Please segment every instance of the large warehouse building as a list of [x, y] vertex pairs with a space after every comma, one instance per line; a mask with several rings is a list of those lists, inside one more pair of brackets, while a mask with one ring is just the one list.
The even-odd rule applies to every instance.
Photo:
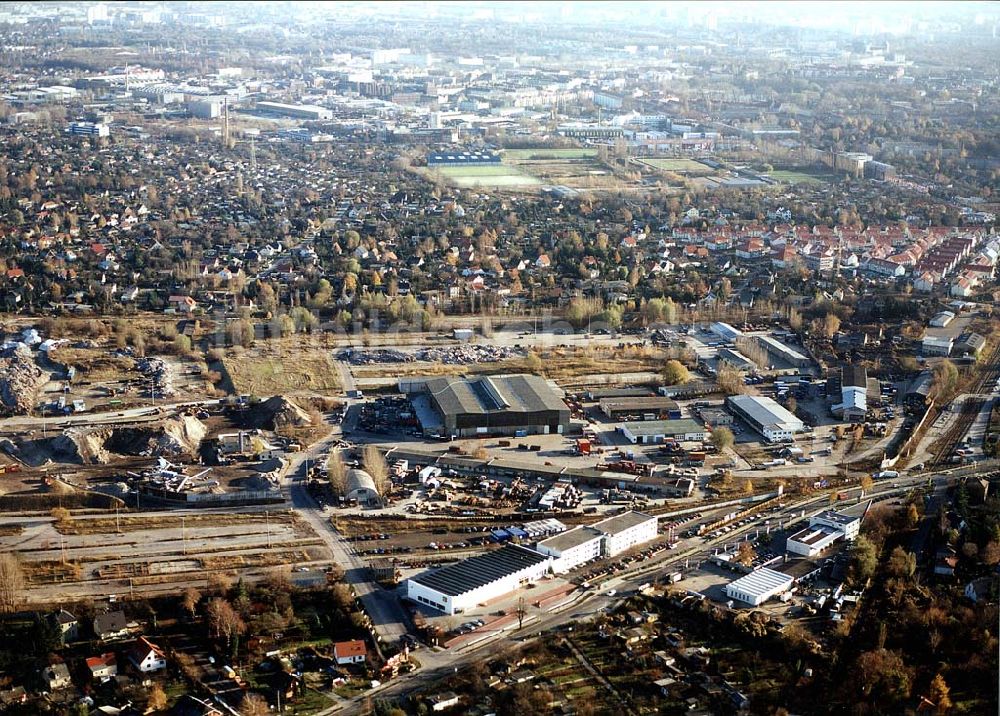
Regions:
[[557, 573], [567, 572], [598, 557], [611, 557], [621, 553], [635, 546], [655, 539], [657, 535], [657, 517], [640, 512], [631, 511], [623, 514], [608, 518], [588, 526], [580, 526], [537, 543], [537, 551], [552, 557], [552, 570]]
[[460, 613], [509, 594], [526, 584], [537, 581], [551, 572], [566, 572], [594, 559], [613, 556], [655, 539], [658, 533], [656, 516], [631, 511], [599, 521], [591, 526], [581, 526], [542, 540], [533, 549], [513, 544], [410, 578], [406, 583], [407, 597], [416, 602], [450, 614]]
[[550, 557], [533, 550], [516, 545], [506, 545], [498, 550], [475, 556], [439, 569], [428, 572], [406, 580], [407, 597], [414, 601], [450, 614], [459, 613], [514, 591], [525, 584], [539, 580], [550, 571]]
[[296, 118], [307, 120], [331, 120], [333, 115], [332, 110], [316, 105], [287, 104], [275, 102], [262, 101], [255, 104], [258, 111], [274, 115]]
[[410, 395], [425, 434], [460, 437], [499, 435], [567, 433], [570, 421], [570, 410], [563, 401], [557, 388], [541, 377], [525, 374], [470, 377], [446, 377], [409, 381], [406, 390]]
[[743, 419], [769, 442], [791, 441], [795, 433], [804, 431], [804, 423], [799, 419], [771, 398], [745, 395], [737, 395], [726, 398], [726, 405], [734, 415]]
[[809, 358], [798, 351], [775, 339], [769, 336], [757, 336], [756, 339], [761, 347], [762, 347], [771, 355], [778, 358], [791, 366], [799, 368], [808, 366], [810, 362]]
[[833, 406], [832, 411], [847, 421], [863, 421], [867, 415], [868, 378], [866, 369], [863, 365], [855, 364], [842, 367], [841, 392], [841, 402]]

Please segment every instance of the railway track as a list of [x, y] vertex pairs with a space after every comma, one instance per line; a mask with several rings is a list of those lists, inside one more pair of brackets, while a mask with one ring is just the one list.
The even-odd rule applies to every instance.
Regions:
[[938, 450], [934, 457], [930, 460], [930, 467], [935, 468], [945, 463], [953, 453], [959, 443], [972, 426], [984, 403], [986, 398], [969, 396], [964, 402], [959, 414], [937, 444]]
[[938, 443], [939, 449], [930, 461], [930, 467], [939, 467], [947, 461], [972, 426], [989, 397], [982, 393], [991, 393], [1000, 378], [1000, 341], [993, 348], [990, 355], [977, 373], [968, 390], [969, 395], [963, 404], [958, 416]]

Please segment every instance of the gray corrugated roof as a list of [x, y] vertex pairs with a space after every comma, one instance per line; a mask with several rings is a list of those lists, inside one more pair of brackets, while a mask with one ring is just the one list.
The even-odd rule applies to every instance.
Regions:
[[765, 595], [790, 586], [794, 582], [793, 578], [780, 572], [765, 568], [761, 568], [742, 577], [732, 582], [728, 586], [747, 594], [754, 595]]
[[442, 412], [449, 415], [466, 414], [482, 414], [498, 411], [530, 412], [551, 411], [568, 411], [567, 406], [545, 380], [537, 376], [524, 374], [483, 376], [473, 378], [436, 378], [427, 382], [427, 390]]
[[471, 591], [549, 559], [550, 558], [530, 549], [516, 545], [505, 545], [501, 549], [468, 558], [462, 561], [412, 578], [414, 582], [449, 596], [457, 596]]
[[679, 409], [679, 405], [675, 400], [661, 396], [643, 396], [641, 397], [611, 398], [604, 398], [599, 401], [601, 410], [610, 410], [614, 411], [627, 410], [633, 410], [640, 413], [643, 409], [652, 409], [659, 408], [671, 410], [675, 410]]
[[347, 492], [352, 492], [359, 489], [366, 489], [372, 492], [378, 492], [375, 485], [374, 480], [370, 474], [361, 469], [349, 469], [347, 476]]
[[801, 421], [787, 410], [771, 398], [765, 397], [745, 395], [736, 395], [727, 398], [727, 403], [741, 411], [762, 426], [779, 425], [801, 425]]
[[842, 385], [845, 387], [859, 387], [867, 390], [867, 372], [864, 365], [856, 364], [843, 366], [842, 373]]

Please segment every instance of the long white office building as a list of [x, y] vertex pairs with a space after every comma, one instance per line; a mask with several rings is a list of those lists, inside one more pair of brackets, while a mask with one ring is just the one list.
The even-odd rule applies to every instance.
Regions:
[[563, 533], [539, 542], [536, 547], [539, 552], [552, 557], [552, 570], [557, 573], [567, 572], [600, 557], [612, 557], [633, 547], [654, 540], [658, 534], [657, 517], [640, 512], [630, 511], [598, 522], [588, 526], [580, 526]]
[[261, 101], [256, 103], [256, 107], [259, 111], [281, 116], [296, 118], [307, 120], [331, 120], [333, 115], [332, 110], [321, 106], [313, 105], [287, 104], [285, 103]]
[[809, 526], [788, 537], [786, 541], [786, 550], [790, 553], [808, 557], [813, 557], [819, 554], [839, 540], [852, 541], [858, 536], [862, 519], [860, 516], [855, 516], [832, 510], [826, 510], [810, 517]]
[[71, 134], [78, 135], [102, 137], [108, 137], [110, 134], [110, 129], [107, 124], [90, 122], [74, 122], [68, 125], [67, 131]]

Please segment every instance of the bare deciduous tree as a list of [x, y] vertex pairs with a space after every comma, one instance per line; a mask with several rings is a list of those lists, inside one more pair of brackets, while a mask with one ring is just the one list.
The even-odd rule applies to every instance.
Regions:
[[226, 599], [215, 598], [210, 601], [206, 610], [210, 627], [210, 632], [214, 638], [223, 637], [229, 642], [233, 636], [245, 633], [247, 627], [239, 615]]
[[198, 604], [201, 599], [201, 594], [195, 587], [190, 587], [185, 590], [182, 599], [182, 607], [194, 618]]
[[159, 683], [154, 682], [148, 693], [147, 704], [147, 708], [156, 711], [162, 711], [166, 709], [167, 705], [167, 697], [162, 687]]
[[343, 495], [346, 491], [347, 481], [346, 483], [347, 471], [346, 466], [341, 452], [338, 448], [330, 452], [327, 462], [328, 476], [331, 488], [336, 495]]
[[240, 714], [243, 716], [266, 716], [271, 712], [267, 702], [261, 695], [254, 693], [246, 693], [240, 706]]
[[376, 445], [370, 444], [365, 446], [363, 453], [363, 465], [365, 470], [372, 478], [379, 495], [383, 496], [387, 494], [391, 485], [389, 478], [388, 466], [383, 455]]
[[21, 602], [24, 585], [24, 576], [20, 561], [14, 553], [1, 553], [0, 558], [0, 611], [7, 612], [13, 612]]

